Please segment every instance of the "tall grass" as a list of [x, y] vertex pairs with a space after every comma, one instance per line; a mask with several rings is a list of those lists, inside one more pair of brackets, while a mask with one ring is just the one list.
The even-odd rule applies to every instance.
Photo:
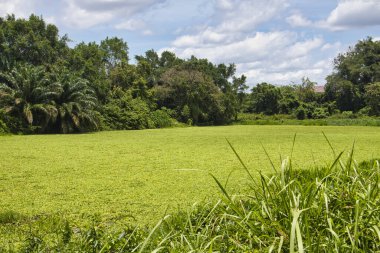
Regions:
[[[116, 231], [99, 223], [83, 228], [78, 228], [63, 219], [47, 218], [28, 221], [29, 230], [21, 230], [14, 232], [21, 241], [7, 243], [2, 242], [1, 246], [4, 251], [46, 252], [53, 251], [69, 252], [73, 251], [86, 252], [291, 252], [380, 252], [380, 165], [377, 159], [358, 164], [354, 159], [353, 153], [354, 147], [349, 153], [348, 158], [344, 159], [343, 152], [336, 154], [331, 166], [299, 170], [293, 169], [291, 157], [284, 159], [279, 169], [273, 166], [274, 172], [270, 175], [249, 169], [231, 145], [232, 149], [250, 180], [248, 193], [241, 195], [235, 195], [227, 190], [225, 184], [213, 176], [221, 192], [221, 197], [218, 202], [196, 204], [189, 210], [165, 217], [152, 229], [129, 227]], [[26, 217], [9, 213], [0, 216], [2, 226], [14, 227]]]
[[255, 179], [238, 155], [237, 156], [251, 181], [250, 193], [242, 196], [235, 196], [230, 194], [219, 180], [214, 178], [222, 193], [222, 200], [213, 206], [199, 206], [186, 215], [176, 216], [166, 223], [159, 238], [169, 234], [173, 237], [166, 245], [167, 249], [178, 251], [186, 251], [252, 252], [256, 251], [269, 252], [378, 252], [380, 248], [380, 198], [379, 194], [380, 184], [380, 169], [379, 162], [375, 160], [359, 164], [355, 163], [352, 150], [349, 157], [344, 163], [342, 159], [342, 151], [328, 167], [305, 170], [293, 170], [290, 158], [284, 159], [278, 173], [269, 176], [258, 172], [259, 180]]

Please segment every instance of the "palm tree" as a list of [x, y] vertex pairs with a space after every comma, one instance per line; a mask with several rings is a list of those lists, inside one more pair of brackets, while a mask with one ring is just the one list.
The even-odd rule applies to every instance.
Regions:
[[0, 96], [1, 102], [0, 106], [4, 109], [5, 112], [22, 118], [31, 130], [33, 127], [44, 129], [51, 118], [57, 113], [54, 107], [49, 104], [49, 99], [52, 94], [48, 88], [49, 81], [46, 77], [45, 72], [43, 67], [35, 67], [28, 65], [14, 67], [9, 73], [0, 73]]
[[58, 81], [52, 84], [51, 88], [53, 96], [53, 100], [52, 104], [57, 112], [56, 116], [49, 119], [54, 126], [54, 130], [62, 133], [79, 132], [98, 128], [98, 118], [96, 113], [94, 110], [97, 101], [95, 93], [88, 85], [88, 81], [79, 77], [67, 73], [57, 77]]

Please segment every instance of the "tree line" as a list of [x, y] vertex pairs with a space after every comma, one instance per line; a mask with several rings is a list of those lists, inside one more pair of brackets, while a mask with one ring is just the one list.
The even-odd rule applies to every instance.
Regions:
[[135, 56], [135, 64], [130, 62], [127, 42], [118, 37], [106, 38], [100, 42], [80, 43], [72, 47], [68, 46], [69, 40], [68, 36], [60, 36], [57, 26], [45, 22], [42, 17], [32, 15], [27, 19], [16, 19], [13, 14], [0, 19], [0, 131], [7, 131], [17, 133], [66, 133], [102, 130], [158, 128], [181, 124], [196, 125], [216, 125], [227, 124], [236, 119], [239, 112], [246, 112], [272, 114], [291, 114], [300, 119], [325, 117], [340, 111], [348, 111], [371, 115], [379, 115], [380, 109], [380, 43], [368, 38], [360, 42], [353, 48], [335, 58], [335, 72], [327, 77], [326, 92], [322, 94], [316, 93], [314, 89], [315, 83], [304, 77], [300, 85], [277, 86], [266, 83], [258, 84], [249, 91], [245, 75], [237, 75], [235, 64], [214, 64], [208, 60], [194, 57], [182, 59], [167, 50], [159, 54], [153, 50], [146, 51], [144, 55]]

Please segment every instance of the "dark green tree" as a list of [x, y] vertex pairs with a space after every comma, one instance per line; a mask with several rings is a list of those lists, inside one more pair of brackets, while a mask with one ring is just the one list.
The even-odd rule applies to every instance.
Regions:
[[334, 61], [334, 72], [326, 78], [327, 82], [326, 89], [326, 101], [332, 101], [336, 99], [337, 103], [338, 109], [343, 110], [357, 111], [358, 110], [365, 106], [366, 100], [365, 102], [364, 94], [368, 85], [380, 81], [380, 41], [374, 41], [370, 36], [366, 39], [358, 42], [354, 47], [350, 47], [347, 53], [339, 54]]
[[95, 91], [98, 98], [102, 103], [106, 100], [106, 96], [110, 87], [110, 82], [107, 75], [106, 62], [106, 52], [97, 44], [93, 42], [87, 44], [82, 42], [75, 47], [71, 52], [67, 64], [67, 68], [73, 72], [79, 74], [83, 78], [87, 80], [91, 88]]
[[371, 114], [379, 116], [380, 114], [380, 82], [375, 82], [377, 83], [370, 84], [366, 86], [366, 90], [364, 96], [366, 102], [370, 109], [370, 112]]
[[327, 83], [325, 91], [328, 101], [335, 101], [337, 108], [341, 111], [352, 111], [357, 112], [363, 105], [363, 101], [358, 86], [354, 85], [351, 81], [342, 79], [338, 77], [334, 76], [328, 76], [327, 79], [328, 83]]
[[223, 94], [213, 82], [212, 78], [200, 71], [189, 68], [189, 65], [183, 65], [183, 66], [170, 69], [163, 74], [162, 79], [162, 85], [157, 85], [155, 88], [155, 96], [159, 106], [163, 106], [175, 110], [177, 113], [177, 119], [182, 120], [186, 117], [190, 118], [194, 124], [219, 124], [227, 122], [233, 115], [229, 115], [226, 109], [223, 98]]
[[301, 103], [298, 98], [297, 94], [296, 94], [294, 85], [285, 85], [287, 86], [283, 86], [279, 87], [280, 92], [281, 94], [281, 98], [279, 102], [279, 113], [284, 114], [290, 114], [294, 113], [296, 109], [300, 106]]
[[16, 19], [14, 15], [9, 15], [4, 18], [0, 18], [0, 67], [3, 69], [10, 67], [17, 63], [27, 63], [35, 65], [43, 65], [47, 66], [53, 64], [61, 58], [65, 58], [68, 53], [69, 49], [67, 45], [68, 40], [67, 36], [59, 37], [58, 28], [51, 24], [46, 24], [42, 18], [32, 14], [28, 19]]
[[44, 128], [49, 119], [54, 115], [54, 108], [49, 103], [51, 93], [48, 87], [49, 83], [49, 79], [46, 76], [44, 67], [35, 67], [28, 65], [20, 65], [22, 66], [14, 67], [9, 73], [0, 73], [0, 104], [5, 112], [21, 119], [24, 123], [25, 131], [32, 131], [37, 128]]
[[252, 91], [250, 97], [249, 106], [248, 111], [256, 113], [263, 113], [269, 115], [275, 114], [279, 112], [279, 102], [281, 98], [281, 94], [279, 89], [275, 86], [271, 84], [265, 83], [261, 83], [256, 86], [252, 88]]
[[137, 69], [140, 75], [141, 76], [147, 80], [147, 85], [148, 83], [149, 88], [153, 87], [157, 82], [159, 79], [161, 74], [160, 69], [160, 59], [157, 53], [153, 50], [150, 50], [146, 51], [145, 56], [137, 56], [135, 57], [137, 61]]
[[57, 81], [51, 85], [52, 97], [53, 98], [51, 104], [55, 109], [54, 117], [50, 118], [49, 123], [51, 127], [50, 131], [62, 133], [83, 132], [95, 130], [99, 127], [99, 116], [96, 112], [95, 109], [97, 101], [95, 93], [90, 87], [87, 80], [67, 73], [57, 76]]
[[100, 45], [100, 49], [104, 51], [104, 62], [106, 65], [106, 69], [108, 73], [117, 66], [123, 65], [128, 63], [129, 58], [128, 53], [128, 48], [127, 43], [123, 41], [123, 39], [115, 37], [111, 38], [105, 38], [107, 39], [101, 41]]
[[294, 86], [296, 95], [297, 95], [298, 99], [299, 100], [303, 102], [308, 103], [316, 101], [317, 97], [316, 93], [315, 92], [315, 87], [316, 83], [309, 80], [311, 79], [303, 77], [300, 85], [296, 85]]

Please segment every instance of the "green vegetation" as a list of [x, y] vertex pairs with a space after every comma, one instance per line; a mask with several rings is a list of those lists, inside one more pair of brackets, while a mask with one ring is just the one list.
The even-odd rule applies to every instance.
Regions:
[[326, 118], [318, 119], [306, 119], [302, 120], [296, 119], [290, 115], [279, 114], [273, 115], [258, 114], [246, 113], [240, 113], [237, 118], [237, 120], [232, 124], [241, 125], [293, 125], [316, 126], [380, 126], [380, 117], [360, 116], [354, 114], [345, 112], [341, 114], [336, 114], [332, 116]]
[[[348, 158], [344, 160], [345, 152], [330, 151], [334, 159], [330, 159], [330, 165], [320, 166], [302, 170], [295, 170], [292, 159], [298, 148], [294, 138], [291, 155], [283, 160], [281, 166], [273, 166], [271, 171], [249, 168], [233, 146], [231, 146], [236, 155], [235, 162], [240, 161], [241, 170], [246, 174], [248, 190], [237, 193], [227, 189], [228, 185], [221, 175], [212, 175], [219, 188], [221, 201], [197, 204], [187, 211], [183, 211], [165, 217], [149, 229], [127, 225], [115, 227], [113, 222], [107, 224], [95, 217], [82, 216], [83, 223], [73, 222], [61, 215], [24, 216], [11, 211], [0, 212], [0, 232], [3, 236], [0, 242], [0, 249], [10, 251], [45, 252], [55, 251], [66, 252], [76, 251], [93, 252], [187, 252], [191, 251], [210, 252], [214, 251], [223, 252], [257, 252], [326, 252], [335, 251], [376, 252], [380, 250], [380, 196], [380, 165], [378, 160], [372, 160], [358, 165], [353, 158], [354, 147], [348, 151]], [[333, 147], [328, 140], [327, 145]]]
[[[12, 15], [0, 20], [0, 251], [47, 252], [204, 252], [274, 252], [347, 252], [380, 252], [380, 170], [379, 166], [380, 134], [376, 126], [380, 126], [380, 42], [367, 38], [336, 58], [333, 73], [327, 77], [325, 92], [317, 94], [314, 82], [305, 77], [300, 84], [281, 86], [265, 83], [258, 84], [249, 91], [245, 75], [237, 76], [235, 64], [213, 64], [209, 60], [195, 58], [181, 59], [168, 50], [159, 54], [153, 50], [135, 57], [136, 63], [131, 65], [127, 42], [117, 37], [107, 38], [99, 42], [79, 43], [72, 48], [68, 47], [69, 37], [59, 35], [58, 28], [33, 15], [26, 19], [17, 19]], [[358, 165], [353, 158], [352, 143], [355, 143], [355, 159], [368, 161]], [[233, 123], [240, 126], [194, 127], [188, 126], [224, 125]], [[108, 131], [89, 133], [100, 130], [132, 130], [151, 129], [142, 131]]]
[[28, 19], [16, 19], [14, 15], [0, 18], [0, 111], [1, 129], [16, 133], [74, 133], [101, 130], [112, 130], [158, 128], [181, 125], [177, 121], [190, 125], [209, 125], [229, 123], [240, 109], [245, 88], [245, 76], [235, 76], [236, 68], [234, 64], [227, 65], [223, 64], [216, 65], [205, 59], [190, 58], [185, 60], [168, 51], [159, 55], [151, 49], [141, 56], [135, 56], [136, 64], [130, 64], [127, 43], [119, 38], [107, 38], [98, 43], [80, 43], [73, 48], [68, 47], [69, 38], [59, 36], [58, 28], [45, 22], [42, 18], [33, 15]]
[[27, 19], [16, 19], [14, 15], [0, 19], [0, 131], [16, 133], [75, 133], [102, 130], [122, 130], [170, 127], [181, 125], [225, 125], [237, 120], [239, 113], [250, 113], [271, 115], [284, 114], [300, 120], [311, 119], [321, 120], [342, 113], [354, 114], [358, 117], [367, 116], [379, 117], [380, 72], [379, 68], [380, 42], [368, 38], [359, 42], [345, 53], [337, 56], [333, 73], [327, 77], [326, 92], [318, 94], [315, 90], [316, 84], [307, 78], [303, 78], [301, 84], [278, 86], [267, 83], [259, 83], [249, 91], [245, 75], [236, 76], [236, 66], [232, 64], [214, 64], [206, 59], [199, 59], [193, 56], [188, 59], [180, 59], [174, 53], [166, 51], [159, 54], [153, 50], [149, 50], [143, 55], [135, 56], [136, 63], [131, 65], [127, 42], [117, 37], [107, 38], [99, 42], [79, 43], [72, 48], [68, 46], [69, 37], [65, 36], [61, 37], [56, 26], [47, 23], [40, 17], [32, 15]]
[[357, 159], [366, 160], [378, 157], [380, 148], [378, 127], [315, 127], [293, 126], [229, 126], [227, 127], [198, 127], [135, 131], [120, 131], [78, 135], [63, 135], [1, 136], [0, 141], [0, 153], [0, 197], [2, 201], [2, 210], [11, 210], [27, 215], [35, 215], [45, 213], [64, 213], [76, 219], [84, 215], [99, 215], [104, 220], [124, 217], [131, 222], [141, 224], [152, 224], [165, 213], [166, 208], [172, 211], [215, 196], [218, 191], [208, 173], [212, 173], [223, 181], [227, 180], [229, 173], [233, 170], [230, 181], [231, 190], [244, 191], [245, 176], [225, 142], [225, 138], [229, 139], [251, 169], [269, 168], [261, 142], [277, 165], [280, 160], [291, 153], [293, 133], [298, 135], [294, 150], [293, 164], [295, 168], [308, 168], [315, 165], [321, 166], [328, 164], [331, 160], [329, 149], [321, 133], [322, 129], [331, 139], [336, 147], [347, 150], [356, 139]]

